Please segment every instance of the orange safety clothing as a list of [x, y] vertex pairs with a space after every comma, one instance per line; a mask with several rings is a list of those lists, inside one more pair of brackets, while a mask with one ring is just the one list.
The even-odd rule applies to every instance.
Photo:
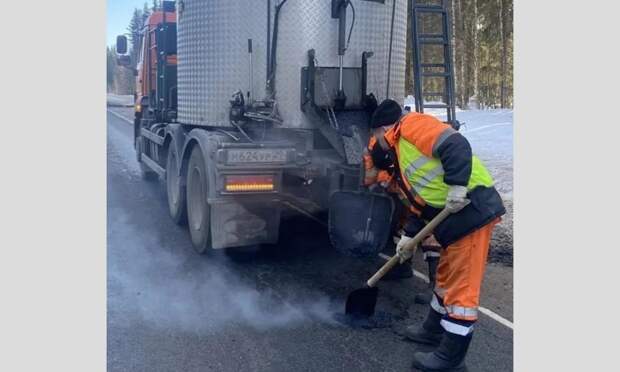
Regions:
[[369, 152], [376, 144], [377, 142], [374, 136], [371, 136], [368, 145], [363, 154], [364, 166], [365, 171], [364, 178], [364, 185], [369, 186], [380, 183], [385, 183], [389, 184], [392, 180], [392, 176], [389, 172], [385, 170], [381, 170], [375, 167]]
[[[363, 154], [364, 168], [364, 186], [371, 186], [375, 184], [387, 184], [386, 189], [388, 193], [395, 195], [406, 208], [399, 212], [397, 217], [397, 229], [401, 230], [409, 218], [410, 213], [420, 214], [419, 210], [415, 209], [408, 200], [407, 196], [397, 181], [396, 175], [384, 170], [379, 169], [374, 166], [370, 152], [375, 145], [378, 145], [374, 136], [371, 136], [368, 145]], [[421, 245], [421, 248], [424, 253], [426, 259], [427, 256], [434, 256], [439, 255], [440, 245], [432, 235], [425, 239]], [[400, 239], [400, 233], [394, 235], [394, 243], [397, 244], [397, 239]], [[423, 204], [422, 200], [418, 198], [418, 203]]]
[[412, 217], [404, 228], [408, 236], [413, 236], [422, 229], [425, 223], [439, 213], [445, 203], [445, 198], [442, 194], [447, 192], [450, 185], [467, 186], [471, 204], [465, 207], [462, 212], [450, 216], [435, 228], [435, 236], [442, 246], [447, 246], [505, 213], [501, 198], [493, 186], [492, 178], [482, 163], [473, 154], [468, 141], [450, 126], [430, 115], [418, 113], [410, 113], [401, 117], [384, 135], [386, 142], [395, 150], [396, 156], [395, 166], [398, 170], [400, 183], [407, 198], [419, 213], [414, 213], [418, 218]]
[[[434, 235], [444, 248], [441, 252], [437, 272], [435, 293], [431, 301], [431, 308], [444, 315], [441, 323], [445, 331], [465, 336], [472, 332], [474, 323], [477, 319], [481, 285], [484, 274], [491, 236], [494, 227], [505, 212], [501, 199], [493, 186], [492, 183], [471, 187], [467, 195], [471, 203], [461, 211], [450, 216], [435, 228]], [[384, 137], [389, 146], [396, 151], [396, 166], [405, 185], [409, 200], [421, 203], [420, 213], [411, 214], [404, 229], [407, 236], [413, 236], [444, 207], [437, 203], [430, 205], [410, 186], [406, 172], [412, 170], [400, 169], [399, 162], [407, 154], [399, 149], [403, 139], [425, 157], [440, 160], [443, 184], [468, 186], [474, 168], [482, 166], [473, 164], [478, 161], [473, 155], [468, 141], [450, 126], [429, 115], [414, 112], [402, 116], [398, 122], [384, 133]], [[410, 167], [422, 167], [421, 162], [414, 159]]]
[[364, 168], [364, 186], [368, 187], [376, 184], [380, 184], [385, 187], [387, 192], [396, 195], [402, 203], [409, 208], [409, 203], [405, 194], [399, 185], [394, 173], [386, 170], [378, 169], [374, 164], [370, 152], [374, 146], [378, 146], [377, 142], [374, 136], [371, 136], [368, 145], [363, 154]]
[[[477, 320], [481, 286], [483, 279], [491, 237], [494, 226], [499, 222], [499, 218], [453, 243], [441, 252], [437, 273], [435, 292], [443, 304], [443, 308], [437, 312], [447, 313], [450, 318], [472, 321]], [[438, 301], [433, 301], [436, 306]]]

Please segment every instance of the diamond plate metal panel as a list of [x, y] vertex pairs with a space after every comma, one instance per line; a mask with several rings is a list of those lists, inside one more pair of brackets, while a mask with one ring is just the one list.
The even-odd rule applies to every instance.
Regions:
[[198, 125], [229, 126], [228, 118], [229, 100], [235, 91], [240, 90], [246, 93], [249, 89], [249, 67], [248, 38], [253, 40], [253, 90], [257, 96], [263, 97], [266, 69], [267, 2], [263, 0], [183, 0], [183, 11], [178, 14], [178, 106], [180, 122]]
[[[184, 10], [178, 14], [178, 81], [179, 89], [178, 98], [179, 122], [199, 125], [229, 126], [228, 119], [229, 99], [235, 90], [248, 91], [249, 57], [247, 51], [247, 39], [253, 39], [254, 55], [253, 88], [257, 98], [262, 98], [264, 92], [266, 68], [267, 0], [183, 0]], [[280, 16], [277, 57], [276, 98], [285, 127], [310, 128], [315, 124], [299, 109], [300, 95], [300, 69], [307, 65], [307, 50], [315, 49], [318, 66], [338, 66], [337, 49], [338, 21], [331, 18], [331, 0], [288, 0], [282, 9]], [[345, 67], [361, 67], [361, 54], [365, 51], [373, 51], [374, 55], [369, 61], [368, 92], [373, 92], [379, 101], [385, 98], [392, 3], [396, 1], [390, 85], [390, 97], [402, 102], [404, 96], [407, 0], [386, 0], [384, 4], [355, 0], [356, 22], [350, 44], [345, 56]], [[347, 33], [352, 20], [350, 8], [347, 17]]]
[[[318, 66], [338, 66], [337, 42], [338, 28], [338, 21], [331, 18], [331, 0], [288, 0], [281, 13], [277, 58], [276, 96], [281, 114], [288, 126], [306, 128], [314, 126], [299, 109], [300, 93], [300, 68], [307, 65], [307, 50], [315, 49]], [[403, 104], [405, 75], [406, 18], [407, 0], [388, 0], [384, 4], [361, 1], [353, 1], [357, 13], [352, 37], [344, 59], [345, 67], [361, 67], [361, 56], [364, 51], [373, 51], [374, 55], [368, 62], [368, 92], [373, 92], [380, 102], [386, 95], [389, 42], [392, 7], [392, 2], [396, 1], [390, 91], [390, 96]], [[347, 35], [353, 17], [349, 8], [347, 18]]]

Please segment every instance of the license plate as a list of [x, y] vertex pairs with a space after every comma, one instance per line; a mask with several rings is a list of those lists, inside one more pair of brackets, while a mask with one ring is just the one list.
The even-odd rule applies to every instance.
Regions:
[[242, 150], [227, 150], [227, 163], [281, 163], [286, 162], [286, 150], [282, 149], [270, 149]]

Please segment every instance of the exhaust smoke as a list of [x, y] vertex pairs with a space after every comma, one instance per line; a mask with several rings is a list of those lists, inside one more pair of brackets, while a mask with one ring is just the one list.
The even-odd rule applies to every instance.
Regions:
[[310, 291], [306, 288], [301, 288], [292, 279], [290, 284], [278, 284], [278, 290], [272, 290], [261, 278], [268, 267], [256, 267], [253, 262], [247, 262], [242, 269], [244, 273], [235, 270], [236, 265], [223, 255], [203, 257], [190, 252], [186, 248], [167, 243], [165, 238], [141, 233], [138, 227], [132, 224], [120, 209], [109, 211], [114, 218], [108, 218], [108, 246], [115, 246], [113, 256], [108, 249], [108, 311], [115, 314], [109, 321], [144, 321], [155, 327], [197, 332], [216, 331], [228, 326], [248, 326], [257, 330], [265, 330], [278, 327], [290, 327], [306, 322], [323, 322], [337, 324], [333, 319], [333, 314], [339, 305], [333, 304], [325, 294]]

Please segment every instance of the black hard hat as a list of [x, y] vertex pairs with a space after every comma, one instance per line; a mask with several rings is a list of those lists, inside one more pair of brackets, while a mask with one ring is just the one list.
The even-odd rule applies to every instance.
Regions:
[[370, 126], [371, 129], [375, 129], [384, 126], [392, 125], [398, 121], [402, 115], [402, 109], [400, 105], [395, 101], [390, 99], [386, 99], [379, 105], [371, 117]]

